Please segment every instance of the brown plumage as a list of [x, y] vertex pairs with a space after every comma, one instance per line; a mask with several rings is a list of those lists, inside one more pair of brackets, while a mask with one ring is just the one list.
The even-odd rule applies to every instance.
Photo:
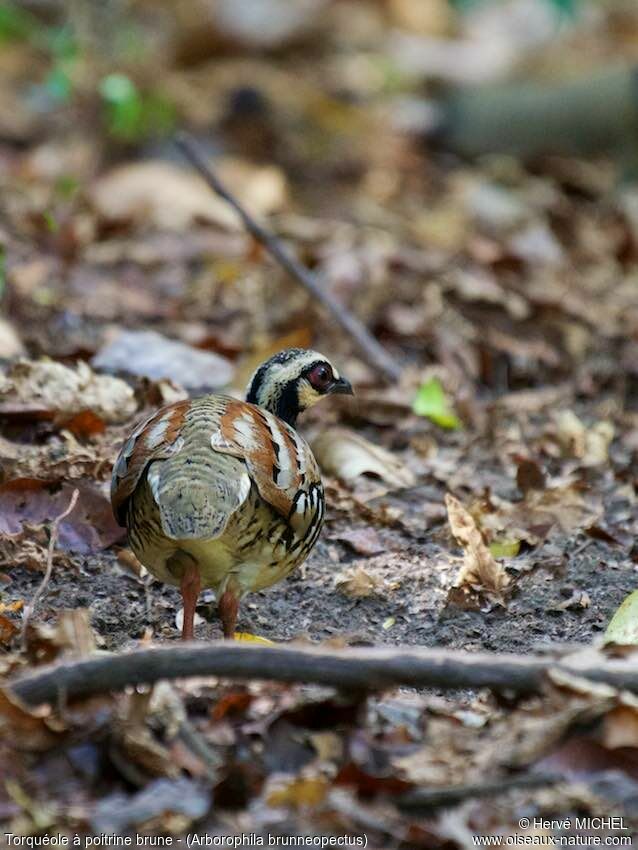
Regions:
[[128, 528], [130, 544], [139, 559], [157, 579], [180, 586], [184, 602], [183, 638], [192, 638], [196, 600], [203, 586], [215, 589], [225, 637], [233, 636], [240, 600], [247, 592], [262, 589], [280, 581], [305, 559], [317, 540], [324, 518], [324, 498], [319, 469], [308, 445], [295, 430], [297, 415], [329, 393], [353, 393], [350, 385], [319, 352], [291, 348], [266, 361], [252, 376], [245, 402], [223, 395], [211, 395], [166, 406], [138, 426], [123, 446], [113, 470], [111, 498], [116, 519]]

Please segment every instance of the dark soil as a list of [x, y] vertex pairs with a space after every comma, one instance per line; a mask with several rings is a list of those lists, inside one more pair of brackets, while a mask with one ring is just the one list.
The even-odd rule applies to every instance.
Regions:
[[[338, 639], [349, 644], [402, 644], [520, 652], [555, 648], [558, 644], [587, 643], [600, 637], [616, 608], [638, 582], [635, 563], [622, 548], [579, 534], [574, 537], [559, 536], [526, 560], [525, 571], [516, 577], [514, 589], [506, 606], [486, 604], [482, 610], [464, 610], [445, 601], [461, 555], [453, 542], [445, 546], [431, 540], [416, 542], [401, 531], [387, 528], [380, 533], [388, 553], [366, 557], [356, 554], [347, 546], [325, 538], [338, 536], [339, 528], [365, 527], [358, 520], [328, 522], [323, 538], [302, 569], [272, 589], [247, 596], [241, 607], [238, 629], [277, 641]], [[118, 563], [114, 553], [74, 559], [75, 570], [61, 569], [54, 572], [39, 616], [55, 621], [64, 608], [89, 608], [93, 629], [103, 640], [105, 649], [132, 647], [150, 626], [157, 640], [175, 640], [180, 635], [174, 619], [182, 604], [178, 590], [151, 579], [142, 580]], [[362, 566], [368, 574], [397, 588], [356, 600], [335, 589], [335, 575], [353, 565]], [[200, 640], [221, 638], [212, 592], [204, 592], [198, 611], [207, 622], [199, 624], [195, 633]], [[42, 575], [17, 569], [7, 590], [9, 598], [31, 599]], [[577, 593], [586, 593], [591, 603], [565, 605]], [[402, 501], [395, 493], [393, 504]], [[439, 528], [428, 535], [436, 538]], [[508, 562], [515, 568], [518, 559]]]

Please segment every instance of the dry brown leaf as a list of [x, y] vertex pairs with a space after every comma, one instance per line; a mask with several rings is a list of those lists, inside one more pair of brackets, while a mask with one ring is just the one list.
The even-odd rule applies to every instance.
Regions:
[[[30, 538], [33, 529], [26, 526], [22, 532], [14, 535], [0, 534], [0, 569], [13, 569], [18, 567], [39, 571], [46, 569], [47, 547], [46, 542], [39, 542]], [[61, 561], [68, 566], [68, 556], [60, 552], [56, 552], [54, 556], [54, 564], [58, 565]], [[39, 528], [42, 532], [44, 539], [44, 530]]]
[[544, 490], [546, 483], [546, 477], [544, 471], [538, 462], [530, 458], [519, 456], [514, 458], [517, 465], [516, 482], [519, 489], [525, 494], [532, 490]]
[[0, 602], [0, 645], [8, 645], [14, 636], [18, 631], [18, 626], [16, 622], [6, 615], [6, 613], [17, 613], [23, 609], [24, 605], [24, 600], [17, 600], [10, 603], [4, 603]]
[[[156, 160], [123, 165], [106, 174], [96, 182], [90, 194], [90, 199], [100, 215], [110, 221], [128, 221], [168, 230], [184, 230], [198, 221], [203, 221], [225, 229], [236, 230], [240, 228], [239, 218], [226, 202], [218, 198], [199, 177], [183, 168], [164, 161]], [[255, 215], [266, 215], [283, 208], [286, 198], [286, 184], [282, 172], [274, 166], [256, 167], [242, 161], [227, 161], [215, 164], [215, 169], [244, 206]]]
[[89, 610], [81, 608], [62, 611], [57, 622], [55, 636], [56, 643], [65, 651], [81, 657], [89, 657], [96, 649], [95, 634], [91, 626]]
[[415, 475], [397, 457], [385, 449], [372, 443], [349, 429], [338, 427], [334, 427], [323, 432], [313, 441], [312, 447], [319, 464], [325, 472], [346, 481], [352, 481], [364, 474], [376, 475], [392, 488], [400, 488], [412, 486], [415, 482]]
[[336, 761], [340, 760], [343, 754], [343, 743], [340, 737], [335, 732], [327, 731], [325, 732], [316, 732], [309, 735], [309, 740], [317, 753], [317, 757], [319, 761]]
[[613, 709], [605, 716], [603, 724], [603, 741], [605, 746], [610, 749], [622, 747], [638, 747], [638, 704], [636, 704], [635, 698], [631, 698], [632, 704], [628, 705], [621, 705]]
[[360, 566], [356, 566], [340, 573], [335, 576], [335, 588], [350, 598], [364, 598], [379, 592], [382, 587], [382, 583], [378, 579], [367, 572]]
[[566, 410], [556, 414], [555, 421], [557, 431], [556, 436], [563, 449], [567, 454], [580, 460], [583, 466], [590, 467], [602, 465], [608, 461], [610, 444], [613, 440], [615, 432], [613, 424], [608, 421], [601, 421], [588, 428], [572, 410]]
[[597, 522], [602, 514], [602, 507], [598, 496], [586, 493], [573, 482], [541, 490], [529, 490], [522, 502], [512, 503], [492, 495], [490, 499], [492, 509], [488, 511], [472, 512], [481, 530], [491, 540], [493, 536], [502, 534], [511, 539], [525, 540], [531, 545], [536, 545], [555, 529], [565, 534], [569, 534], [581, 529], [590, 527]]
[[296, 809], [302, 808], [315, 807], [322, 803], [329, 789], [329, 785], [326, 777], [298, 777], [293, 779], [275, 780], [266, 792], [266, 801], [269, 806], [274, 807], [286, 806]]
[[173, 762], [170, 750], [155, 739], [150, 730], [144, 726], [136, 724], [132, 726], [122, 725], [120, 728], [116, 725], [113, 731], [113, 737], [111, 755], [119, 762], [120, 758], [140, 769], [151, 776], [164, 776], [174, 778], [178, 777], [180, 773], [179, 766]]
[[67, 422], [63, 431], [49, 437], [45, 444], [34, 445], [13, 443], [0, 436], [0, 483], [5, 483], [18, 478], [46, 479], [52, 482], [81, 478], [104, 479], [109, 477], [115, 455], [115, 448], [112, 436], [89, 443], [80, 443], [68, 430]]
[[381, 526], [394, 527], [400, 522], [403, 512], [399, 507], [383, 504], [370, 506], [340, 485], [335, 479], [324, 477], [324, 488], [327, 502], [331, 510], [349, 517], [357, 516], [366, 522]]
[[8, 617], [1, 613], [0, 614], [0, 643], [5, 645], [9, 643], [18, 630], [18, 626]]
[[509, 578], [503, 567], [493, 557], [481, 534], [473, 517], [455, 497], [448, 493], [445, 497], [449, 523], [453, 535], [464, 550], [464, 562], [456, 582], [456, 587], [470, 586], [496, 594], [501, 595], [510, 582]]
[[96, 374], [86, 363], [80, 362], [73, 368], [48, 360], [31, 361], [19, 360], [5, 373], [0, 375], [0, 413], [6, 416], [26, 417], [50, 419], [65, 424], [85, 411], [90, 411], [108, 423], [123, 422], [133, 414], [137, 407], [133, 391], [124, 381], [114, 377]]
[[57, 742], [58, 738], [47, 722], [52, 712], [48, 707], [41, 707], [37, 709], [29, 709], [8, 689], [0, 688], [0, 738], [10, 743], [15, 747], [21, 750], [37, 752], [47, 750]]
[[5, 359], [9, 359], [22, 356], [25, 352], [24, 346], [13, 324], [4, 318], [0, 318], [0, 358]]
[[29, 622], [26, 634], [26, 652], [31, 664], [43, 664], [50, 663], [62, 656], [86, 657], [96, 649], [96, 636], [91, 627], [88, 609], [63, 610], [54, 624], [33, 620]]
[[124, 532], [114, 519], [109, 499], [95, 483], [87, 480], [78, 481], [74, 487], [68, 482], [60, 486], [58, 482], [51, 482], [35, 479], [15, 479], [0, 486], [0, 534], [13, 536], [22, 534], [25, 524], [36, 526], [54, 520], [69, 503], [70, 493], [77, 488], [80, 492], [80, 500], [71, 513], [60, 524], [59, 546], [62, 550], [87, 554], [106, 548], [121, 538]]
[[24, 607], [24, 600], [15, 600], [15, 601], [7, 603], [0, 602], [0, 613], [16, 613], [21, 611]]

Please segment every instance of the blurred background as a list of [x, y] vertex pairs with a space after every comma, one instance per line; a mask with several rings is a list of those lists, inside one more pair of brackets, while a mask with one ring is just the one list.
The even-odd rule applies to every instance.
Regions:
[[[632, 189], [638, 128], [638, 86], [633, 64], [638, 48], [638, 11], [632, 2], [571, 0], [296, 0], [107, 0], [101, 3], [28, 0], [0, 4], [0, 242], [4, 259], [0, 356], [25, 351], [72, 359], [94, 357], [121, 327], [155, 329], [186, 344], [218, 354], [228, 362], [203, 385], [226, 385], [231, 374], [239, 386], [262, 356], [287, 344], [315, 344], [344, 359], [355, 350], [298, 288], [244, 236], [233, 215], [189, 171], [171, 140], [176, 128], [190, 129], [240, 200], [275, 229], [345, 305], [358, 314], [406, 367], [443, 366], [449, 390], [470, 406], [477, 392], [491, 395], [568, 377], [593, 354], [600, 379], [618, 381], [618, 362], [628, 363], [624, 378], [633, 383], [638, 310], [635, 273], [638, 203]], [[360, 384], [379, 382], [366, 363], [356, 362], [353, 377]]]

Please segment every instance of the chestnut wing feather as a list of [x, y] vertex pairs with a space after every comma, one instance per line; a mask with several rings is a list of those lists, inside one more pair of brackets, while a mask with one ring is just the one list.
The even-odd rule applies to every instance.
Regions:
[[162, 409], [137, 427], [123, 448], [115, 465], [112, 483], [112, 504], [119, 522], [126, 524], [127, 504], [145, 477], [150, 496], [157, 505], [163, 533], [170, 539], [213, 539], [222, 533], [233, 513], [242, 505], [251, 489], [251, 484], [245, 464], [233, 457], [226, 457], [211, 451], [210, 433], [216, 429], [227, 399], [219, 396], [210, 396], [190, 401], [180, 402]]
[[255, 405], [239, 401], [231, 401], [221, 418], [219, 430], [212, 435], [211, 444], [215, 451], [243, 459], [247, 467], [250, 477], [257, 487], [261, 497], [294, 527], [300, 524], [300, 532], [311, 520], [299, 502], [300, 494], [307, 492], [312, 488], [321, 489], [319, 469], [308, 445], [291, 427], [270, 413]]
[[111, 502], [116, 521], [125, 527], [128, 502], [150, 464], [154, 461], [168, 458], [180, 450], [183, 445], [181, 430], [190, 401], [186, 400], [166, 406], [138, 424], [121, 449], [113, 469], [111, 484]]
[[260, 496], [302, 536], [313, 521], [314, 506], [319, 505], [323, 515], [321, 480], [316, 462], [307, 444], [291, 427], [260, 407], [223, 396], [210, 396], [197, 400], [180, 402], [164, 408], [139, 425], [124, 445], [114, 467], [111, 496], [114, 512], [120, 524], [125, 525], [128, 502], [145, 474], [159, 509], [163, 532], [172, 539], [212, 539], [222, 533], [232, 515], [245, 501], [254, 484]]

